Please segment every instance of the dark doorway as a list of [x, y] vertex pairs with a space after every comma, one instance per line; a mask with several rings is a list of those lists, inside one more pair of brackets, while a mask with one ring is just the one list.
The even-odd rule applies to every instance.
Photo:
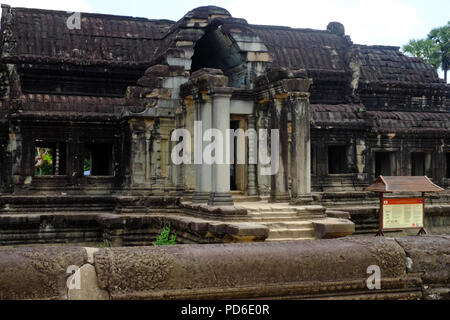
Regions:
[[450, 179], [450, 152], [448, 153], [446, 153], [446, 177]]
[[414, 176], [425, 176], [426, 174], [425, 159], [425, 153], [421, 152], [413, 152], [415, 153], [411, 153], [411, 175]]
[[395, 165], [395, 153], [391, 152], [376, 152], [375, 155], [375, 176], [377, 177], [381, 175], [386, 176], [394, 176], [396, 175], [395, 170], [396, 172]]
[[347, 173], [348, 164], [347, 161], [347, 151], [348, 147], [346, 146], [328, 146], [328, 173], [331, 174], [343, 174]]
[[114, 176], [113, 163], [113, 151], [112, 144], [104, 143], [85, 143], [84, 162], [84, 176]]
[[[232, 157], [232, 162], [230, 165], [230, 190], [234, 191], [238, 190], [237, 185], [237, 155], [238, 139], [237, 141], [238, 137], [233, 135], [233, 142], [232, 146], [233, 150]], [[231, 120], [230, 123], [230, 128], [231, 130], [235, 130], [239, 129], [240, 120]]]

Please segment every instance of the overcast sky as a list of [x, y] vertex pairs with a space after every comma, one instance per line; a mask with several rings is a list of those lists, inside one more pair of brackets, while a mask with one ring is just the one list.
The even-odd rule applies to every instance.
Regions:
[[338, 21], [344, 24], [346, 31], [355, 43], [373, 45], [375, 44], [401, 46], [410, 40], [425, 37], [432, 28], [444, 25], [450, 20], [450, 0], [444, 0], [221, 0], [211, 1], [195, 0], [191, 1], [175, 0], [131, 0], [123, 1], [101, 0], [1, 0], [13, 6], [18, 6], [84, 12], [91, 12], [143, 17], [154, 19], [163, 19], [178, 20], [190, 10], [196, 7], [206, 5], [215, 5], [226, 8], [234, 17], [246, 19], [249, 23], [257, 24], [283, 25], [292, 27], [325, 29], [329, 21]]

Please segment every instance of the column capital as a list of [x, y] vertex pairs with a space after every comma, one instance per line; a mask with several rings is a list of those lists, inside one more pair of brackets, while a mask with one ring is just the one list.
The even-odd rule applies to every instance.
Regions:
[[211, 93], [218, 90], [218, 88], [227, 88], [228, 84], [228, 77], [224, 75], [222, 70], [218, 69], [203, 68], [192, 73], [192, 74], [188, 82], [181, 85], [180, 90], [180, 96], [185, 97], [193, 94], [196, 88], [200, 93], [205, 92]]
[[210, 94], [213, 98], [218, 97], [231, 97], [233, 93], [234, 89], [230, 87], [214, 87], [210, 89]]

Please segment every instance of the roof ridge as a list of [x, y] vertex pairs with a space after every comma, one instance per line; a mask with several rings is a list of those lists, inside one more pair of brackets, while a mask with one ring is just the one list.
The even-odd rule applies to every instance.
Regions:
[[393, 50], [397, 51], [400, 50], [401, 47], [397, 46], [385, 45], [375, 45], [357, 44], [353, 44], [356, 46], [361, 48], [380, 49]]
[[[81, 12], [79, 14], [94, 17], [105, 18], [109, 18], [121, 20], [133, 20], [143, 22], [153, 22], [170, 23], [174, 24], [177, 22], [172, 20], [166, 19], [151, 19], [143, 17], [126, 16], [110, 14], [106, 14], [91, 12]], [[10, 7], [11, 10], [16, 10], [34, 12], [54, 14], [68, 15], [66, 14], [76, 12], [78, 11], [73, 11], [57, 10], [37, 8], [17, 7]]]
[[287, 26], [273, 25], [267, 25], [253, 24], [249, 24], [249, 27], [254, 27], [263, 29], [264, 28], [271, 29], [275, 29], [292, 31], [296, 31], [313, 32], [323, 33], [332, 34], [334, 34], [327, 30], [318, 29], [306, 28], [295, 28]]

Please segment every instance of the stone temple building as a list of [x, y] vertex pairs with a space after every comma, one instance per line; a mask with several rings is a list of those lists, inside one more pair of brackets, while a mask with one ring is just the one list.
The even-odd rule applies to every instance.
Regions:
[[[376, 221], [377, 197], [363, 190], [380, 175], [427, 176], [443, 187], [450, 187], [450, 87], [441, 80], [432, 66], [402, 54], [398, 47], [357, 45], [353, 43], [340, 22], [330, 22], [324, 30], [298, 29], [280, 26], [252, 25], [219, 7], [200, 7], [189, 12], [177, 22], [98, 14], [15, 8], [3, 4], [1, 17], [0, 106], [0, 215], [36, 212], [96, 212], [125, 215], [131, 213], [160, 213], [222, 218], [242, 220], [271, 204], [270, 219], [286, 219], [295, 207], [297, 219], [305, 210], [305, 216], [336, 217], [335, 209], [349, 212], [357, 231], [372, 230]], [[280, 129], [279, 170], [273, 175], [262, 175], [263, 163], [230, 164], [173, 164], [170, 153], [178, 142], [171, 139], [173, 130], [183, 128], [191, 132], [194, 147], [195, 121], [202, 121], [201, 134], [211, 127], [225, 133], [227, 129]], [[450, 225], [447, 193], [430, 200], [434, 222], [442, 227]], [[264, 142], [270, 150], [270, 141], [258, 138], [256, 144], [246, 139], [246, 157]], [[196, 149], [187, 156], [193, 160]]]

